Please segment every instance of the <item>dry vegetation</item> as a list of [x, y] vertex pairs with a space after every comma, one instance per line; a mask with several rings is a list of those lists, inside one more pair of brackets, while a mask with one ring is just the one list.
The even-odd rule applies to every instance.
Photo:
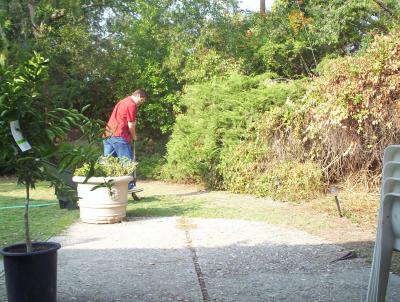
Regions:
[[305, 137], [310, 143], [309, 151], [311, 156], [320, 163], [328, 181], [343, 181], [347, 176], [355, 174], [358, 179], [367, 177], [369, 185], [376, 185], [379, 180], [376, 176], [380, 174], [383, 151], [386, 146], [397, 143], [400, 136], [400, 89], [400, 33], [395, 33], [388, 36], [378, 36], [365, 53], [354, 57], [350, 56], [328, 62], [322, 69], [322, 76], [316, 80], [308, 102], [309, 110]]

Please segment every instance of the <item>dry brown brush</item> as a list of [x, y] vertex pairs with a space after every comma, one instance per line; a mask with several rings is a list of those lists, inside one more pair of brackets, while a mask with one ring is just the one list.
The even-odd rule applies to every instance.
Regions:
[[366, 52], [357, 56], [351, 56], [330, 61], [322, 69], [322, 76], [314, 80], [313, 86], [308, 93], [305, 107], [308, 113], [304, 121], [304, 136], [303, 140], [309, 157], [320, 164], [328, 182], [342, 181], [350, 175], [355, 175], [359, 178], [365, 177], [372, 182], [379, 180], [382, 158], [384, 148], [390, 144], [398, 144], [400, 138], [400, 34], [397, 32], [387, 36], [378, 36]]

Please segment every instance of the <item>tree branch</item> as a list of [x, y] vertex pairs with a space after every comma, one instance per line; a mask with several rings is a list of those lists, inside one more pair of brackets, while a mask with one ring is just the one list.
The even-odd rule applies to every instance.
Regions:
[[381, 0], [373, 0], [383, 11], [391, 17], [395, 19], [398, 19], [398, 16], [395, 15], [392, 11], [393, 10], [390, 10], [388, 6], [384, 4]]
[[30, 19], [32, 27], [32, 31], [35, 38], [36, 38], [40, 37], [41, 33], [41, 32], [40, 28], [37, 27], [35, 17], [35, 0], [28, 0], [28, 2], [27, 4], [30, 17]]
[[3, 65], [5, 62], [8, 56], [8, 52], [9, 44], [7, 37], [0, 23], [0, 37], [3, 43], [3, 47], [0, 51], [0, 65]]
[[[67, 13], [65, 9], [60, 9], [62, 10], [59, 10], [50, 15], [49, 20], [51, 22], [61, 18], [65, 17]], [[97, 7], [106, 7], [106, 5], [102, 0], [101, 3], [94, 3], [86, 4], [81, 6], [81, 10], [85, 10]]]

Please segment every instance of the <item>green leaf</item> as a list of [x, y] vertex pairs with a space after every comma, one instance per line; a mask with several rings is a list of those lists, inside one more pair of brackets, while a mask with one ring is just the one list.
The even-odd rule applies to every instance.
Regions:
[[91, 105], [92, 104], [88, 104], [86, 105], [81, 109], [81, 113], [84, 113]]
[[55, 139], [56, 135], [51, 129], [46, 129], [43, 131], [45, 131], [48, 138], [52, 141]]

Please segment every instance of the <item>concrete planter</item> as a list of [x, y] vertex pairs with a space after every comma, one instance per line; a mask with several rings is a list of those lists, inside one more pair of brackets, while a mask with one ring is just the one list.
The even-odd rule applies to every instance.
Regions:
[[[107, 223], [114, 223], [121, 222], [126, 216], [126, 209], [128, 197], [128, 183], [133, 180], [133, 176], [107, 177], [90, 177], [86, 183], [83, 183], [86, 177], [75, 176], [71, 179], [78, 184], [77, 191], [79, 199], [78, 203], [80, 210], [80, 217], [83, 222], [100, 224]], [[96, 186], [104, 183], [110, 180], [113, 180], [114, 184], [110, 191], [107, 187], [98, 188], [92, 191], [90, 190]]]

